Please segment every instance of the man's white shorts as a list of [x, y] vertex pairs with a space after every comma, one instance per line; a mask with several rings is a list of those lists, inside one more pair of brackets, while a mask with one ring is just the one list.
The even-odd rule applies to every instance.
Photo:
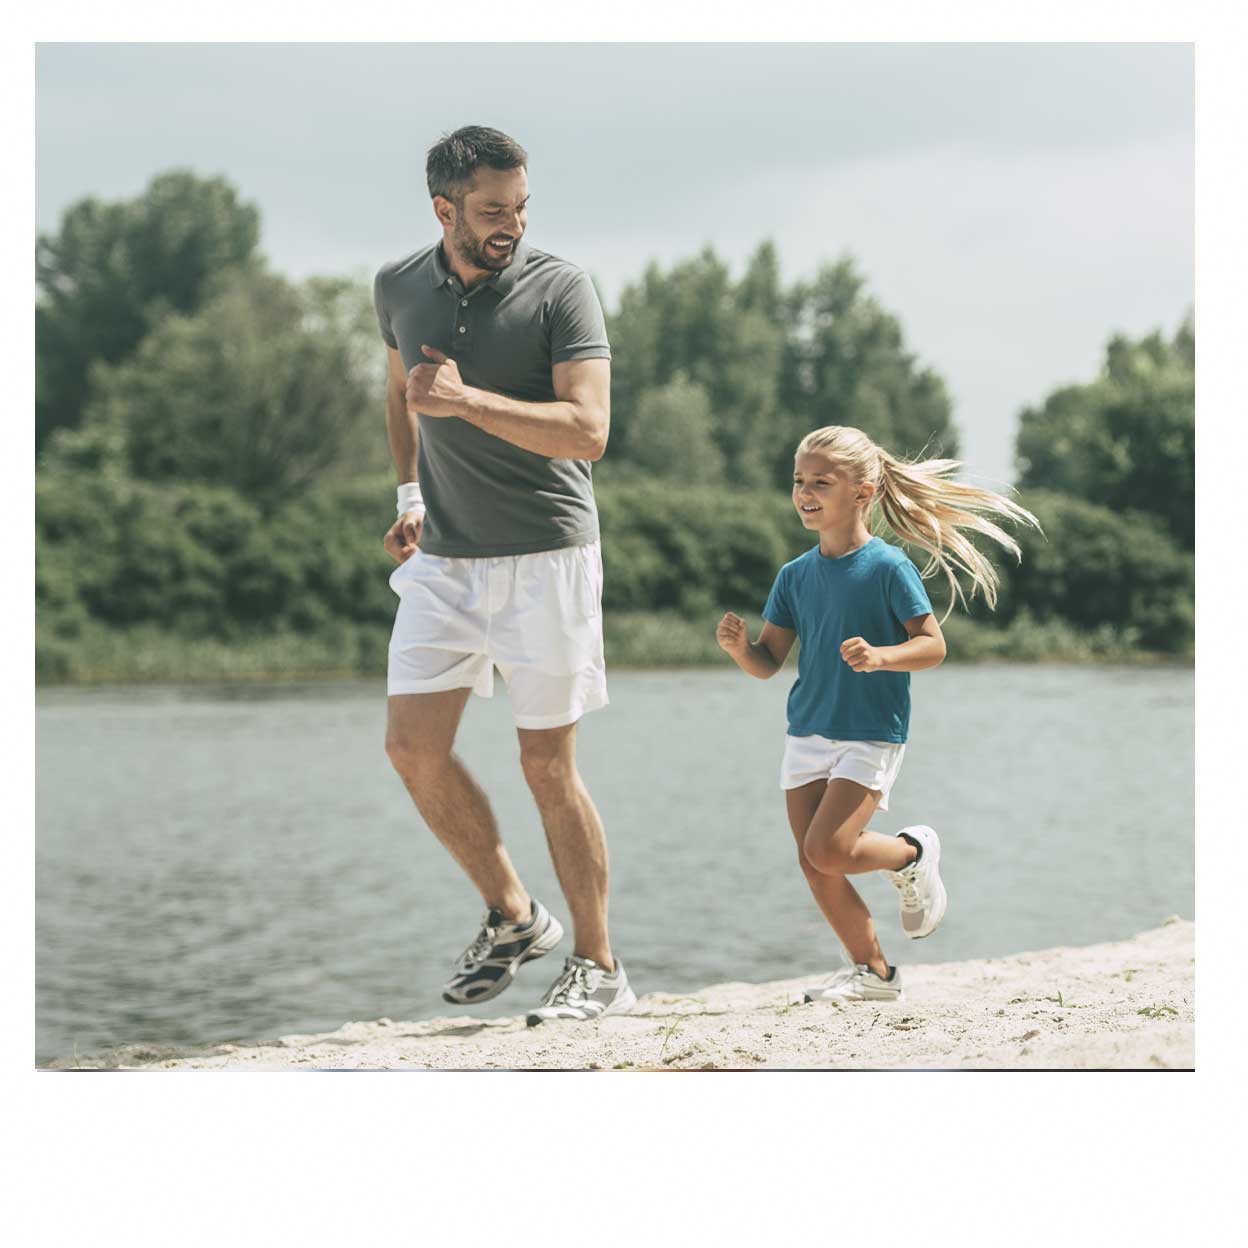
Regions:
[[786, 734], [784, 753], [781, 768], [781, 789], [794, 789], [816, 781], [844, 778], [881, 793], [878, 810], [887, 811], [889, 794], [899, 772], [905, 749], [904, 744], [877, 741], [835, 740], [816, 735], [795, 737]]
[[418, 551], [391, 573], [390, 584], [400, 599], [389, 647], [388, 694], [393, 695], [424, 693], [469, 687], [482, 697], [492, 697], [494, 666], [503, 674], [517, 727], [540, 729], [567, 725], [607, 703], [601, 615], [602, 567], [600, 542], [517, 556], [450, 559]]

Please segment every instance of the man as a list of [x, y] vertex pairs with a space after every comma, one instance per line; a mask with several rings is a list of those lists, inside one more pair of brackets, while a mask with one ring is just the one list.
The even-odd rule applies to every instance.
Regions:
[[504, 847], [487, 797], [452, 749], [469, 693], [491, 697], [494, 665], [502, 671], [517, 726], [523, 772], [539, 809], [556, 871], [571, 914], [575, 944], [562, 973], [527, 1020], [532, 1025], [551, 1018], [590, 1019], [624, 1009], [637, 1000], [607, 938], [608, 862], [602, 823], [576, 768], [575, 733], [580, 716], [607, 703], [601, 627], [601, 556], [590, 466], [605, 450], [609, 424], [610, 356], [601, 306], [585, 272], [527, 244], [527, 153], [505, 134], [483, 127], [465, 127], [440, 140], [428, 152], [427, 181], [442, 241], [381, 268], [375, 283], [376, 314], [390, 354], [386, 425], [398, 475], [398, 518], [383, 539], [399, 564], [390, 581], [400, 600], [389, 650], [387, 752], [423, 818], [477, 887], [487, 908], [480, 930], [454, 967], [443, 998], [462, 1005], [492, 999], [508, 987], [521, 963], [550, 953], [564, 935], [560, 923], [526, 891]]

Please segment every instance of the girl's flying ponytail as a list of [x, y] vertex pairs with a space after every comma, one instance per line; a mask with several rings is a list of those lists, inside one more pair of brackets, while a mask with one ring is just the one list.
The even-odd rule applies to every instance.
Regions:
[[990, 608], [995, 607], [1000, 578], [992, 564], [963, 533], [963, 529], [986, 535], [1018, 558], [1021, 554], [1017, 542], [989, 517], [996, 517], [1040, 527], [1034, 515], [1001, 494], [949, 479], [961, 464], [951, 459], [932, 459], [910, 463], [895, 458], [856, 428], [830, 425], [806, 435], [796, 453], [816, 451], [844, 465], [856, 484], [871, 483], [875, 488], [870, 507], [878, 506], [886, 523], [901, 540], [924, 549], [930, 557], [921, 574], [926, 578], [939, 567], [951, 588], [950, 614], [955, 601], [968, 601], [956, 574], [962, 572], [970, 579], [970, 597], [981, 590]]

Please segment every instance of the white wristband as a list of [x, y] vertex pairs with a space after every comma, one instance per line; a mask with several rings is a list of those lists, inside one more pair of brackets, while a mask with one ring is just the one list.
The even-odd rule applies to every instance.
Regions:
[[425, 515], [426, 510], [422, 495], [420, 486], [418, 482], [401, 483], [397, 488], [397, 514], [401, 516], [408, 513], [413, 513], [419, 518]]

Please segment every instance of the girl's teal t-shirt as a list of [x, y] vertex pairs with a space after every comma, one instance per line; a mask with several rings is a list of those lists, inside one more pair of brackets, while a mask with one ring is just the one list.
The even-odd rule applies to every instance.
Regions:
[[910, 710], [909, 673], [885, 671], [855, 673], [841, 657], [840, 647], [843, 641], [858, 635], [874, 646], [897, 645], [909, 639], [903, 622], [933, 611], [916, 566], [901, 549], [875, 537], [863, 546], [837, 559], [822, 555], [817, 547], [780, 568], [763, 611], [764, 618], [777, 626], [795, 631], [800, 641], [798, 676], [788, 698], [788, 731], [790, 735], [904, 743], [908, 736]]

